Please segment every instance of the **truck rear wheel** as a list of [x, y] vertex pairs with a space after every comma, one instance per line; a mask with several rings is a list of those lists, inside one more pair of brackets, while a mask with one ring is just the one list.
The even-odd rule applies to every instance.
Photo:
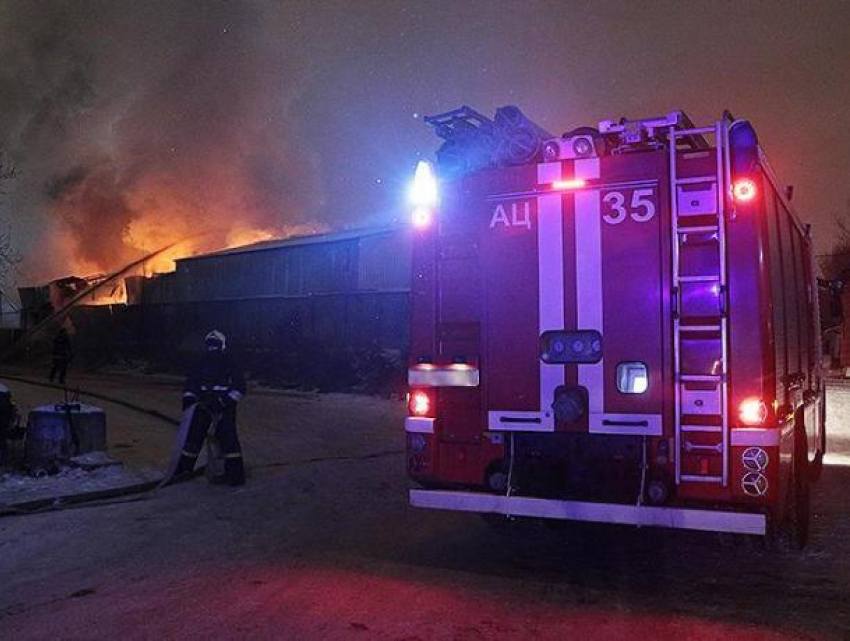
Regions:
[[808, 464], [808, 477], [811, 482], [817, 482], [822, 474], [823, 466], [823, 460], [826, 450], [826, 420], [825, 401], [821, 409], [819, 420], [819, 440], [815, 458]]

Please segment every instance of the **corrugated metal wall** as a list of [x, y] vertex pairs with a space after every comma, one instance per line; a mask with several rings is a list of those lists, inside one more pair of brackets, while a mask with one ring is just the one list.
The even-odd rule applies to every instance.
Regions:
[[132, 325], [138, 328], [140, 345], [147, 351], [188, 350], [213, 326], [228, 334], [234, 347], [247, 351], [289, 351], [308, 344], [320, 349], [369, 348], [407, 350], [408, 339], [411, 239], [409, 230], [385, 230], [360, 234], [343, 234], [295, 241], [252, 251], [235, 251], [180, 260], [175, 273], [127, 284], [132, 298], [126, 314], [133, 317]]

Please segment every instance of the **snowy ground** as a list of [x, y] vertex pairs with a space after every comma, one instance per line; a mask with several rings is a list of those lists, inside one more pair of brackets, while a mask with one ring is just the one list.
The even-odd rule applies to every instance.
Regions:
[[[815, 513], [813, 543], [803, 554], [770, 554], [747, 540], [706, 534], [579, 524], [555, 531], [529, 524], [504, 537], [493, 532], [475, 515], [415, 511], [407, 505], [401, 402], [345, 395], [293, 395], [268, 391], [248, 398], [241, 419], [251, 477], [244, 489], [214, 487], [199, 479], [129, 501], [0, 520], [0, 639], [69, 638], [299, 638], [427, 639], [592, 638], [847, 638], [850, 627], [850, 467], [843, 457], [850, 454], [850, 389], [834, 389], [830, 395], [830, 426], [837, 449], [813, 494]], [[176, 428], [162, 421], [99, 401], [108, 412], [110, 452], [137, 467], [164, 464]], [[79, 384], [176, 416], [180, 397], [175, 381], [112, 377], [82, 379]], [[49, 391], [10, 382], [17, 399], [31, 406], [51, 401]]]
[[88, 470], [77, 467], [64, 467], [57, 474], [37, 477], [21, 473], [0, 473], [0, 513], [5, 509], [45, 499], [50, 499], [60, 505], [66, 497], [82, 493], [99, 492], [121, 488], [125, 488], [149, 482], [161, 478], [161, 471], [154, 469], [135, 470], [120, 464]]

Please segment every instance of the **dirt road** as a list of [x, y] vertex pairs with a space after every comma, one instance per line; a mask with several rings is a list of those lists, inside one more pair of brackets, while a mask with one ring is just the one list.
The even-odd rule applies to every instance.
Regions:
[[[802, 555], [766, 552], [747, 538], [582, 524], [555, 531], [532, 523], [503, 536], [493, 532], [475, 515], [423, 512], [407, 507], [403, 454], [402, 402], [345, 395], [293, 395], [271, 392], [254, 394], [245, 405], [241, 423], [252, 476], [244, 489], [212, 487], [201, 478], [131, 502], [0, 519], [0, 639], [151, 639], [173, 638], [332, 639], [693, 638], [850, 638], [850, 389], [831, 389], [829, 411], [832, 454], [813, 495], [815, 514], [812, 544]], [[111, 452], [143, 466], [164, 460], [175, 428], [108, 403], [99, 403], [109, 411]], [[173, 414], [180, 397], [175, 382], [92, 376], [80, 384]], [[50, 391], [10, 382], [16, 397], [27, 407], [55, 399]]]

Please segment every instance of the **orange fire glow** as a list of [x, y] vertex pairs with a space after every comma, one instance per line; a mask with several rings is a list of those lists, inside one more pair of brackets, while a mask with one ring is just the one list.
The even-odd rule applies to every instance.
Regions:
[[[128, 276], [143, 276], [147, 278], [175, 271], [177, 260], [195, 255], [240, 247], [264, 241], [278, 240], [296, 236], [327, 232], [327, 226], [320, 224], [309, 224], [287, 225], [278, 231], [247, 227], [236, 227], [223, 234], [219, 233], [193, 234], [179, 217], [169, 224], [157, 223], [146, 217], [132, 222], [124, 238], [124, 245], [138, 249], [141, 254], [156, 252], [156, 248], [173, 244], [170, 248], [147, 259], [136, 269], [129, 270], [111, 281], [105, 281], [106, 276], [101, 274], [85, 278], [94, 289], [78, 302], [84, 305], [107, 305], [126, 304], [128, 299], [125, 281]], [[90, 265], [80, 259], [74, 267], [81, 270], [89, 269]]]

